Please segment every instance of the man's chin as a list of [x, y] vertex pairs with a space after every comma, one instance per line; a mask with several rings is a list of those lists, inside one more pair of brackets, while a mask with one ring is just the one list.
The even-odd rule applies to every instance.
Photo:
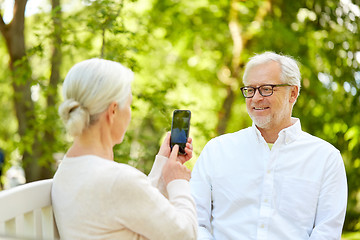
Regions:
[[254, 123], [258, 128], [265, 129], [269, 127], [270, 126], [270, 122], [271, 122], [269, 117], [259, 118], [257, 118], [251, 117]]

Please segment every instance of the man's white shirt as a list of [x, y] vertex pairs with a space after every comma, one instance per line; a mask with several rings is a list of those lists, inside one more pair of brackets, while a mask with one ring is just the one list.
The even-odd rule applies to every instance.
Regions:
[[199, 225], [199, 234], [198, 239], [212, 239], [271, 240], [340, 239], [347, 205], [347, 185], [345, 169], [340, 152], [330, 144], [301, 130], [300, 120], [296, 119], [295, 124], [281, 131], [271, 150], [255, 125], [237, 132], [217, 137], [208, 142], [196, 163], [192, 173], [191, 186], [192, 194], [196, 201]]

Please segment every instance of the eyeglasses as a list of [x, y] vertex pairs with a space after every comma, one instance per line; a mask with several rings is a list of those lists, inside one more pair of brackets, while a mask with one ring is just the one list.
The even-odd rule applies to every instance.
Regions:
[[244, 97], [247, 98], [252, 98], [255, 94], [257, 89], [259, 91], [260, 95], [264, 97], [270, 96], [274, 93], [273, 92], [274, 87], [291, 86], [292, 85], [286, 84], [268, 84], [257, 87], [253, 87], [247, 86], [240, 88]]

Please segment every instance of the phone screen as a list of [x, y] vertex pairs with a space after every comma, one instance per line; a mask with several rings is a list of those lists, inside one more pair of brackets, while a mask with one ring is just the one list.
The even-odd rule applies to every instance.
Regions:
[[184, 149], [185, 149], [187, 141], [189, 135], [190, 125], [191, 111], [187, 110], [174, 110], [173, 114], [171, 130], [171, 134], [170, 145], [171, 149], [176, 144], [180, 145], [179, 146], [179, 153], [182, 154], [186, 154]]

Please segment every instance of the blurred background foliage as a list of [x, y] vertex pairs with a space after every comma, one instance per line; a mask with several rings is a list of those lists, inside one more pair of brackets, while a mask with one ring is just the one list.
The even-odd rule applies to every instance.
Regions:
[[[191, 135], [194, 140], [194, 159], [188, 164], [191, 168], [207, 141], [220, 134], [237, 131], [252, 124], [246, 112], [245, 102], [240, 93], [242, 71], [249, 57], [265, 51], [272, 51], [293, 56], [299, 61], [303, 78], [300, 97], [294, 108], [294, 116], [300, 118], [304, 130], [331, 143], [341, 151], [346, 167], [349, 189], [348, 209], [344, 229], [348, 231], [360, 231], [360, 108], [360, 8], [360, 0], [302, 0], [296, 1], [274, 0], [196, 0], [73, 0], [57, 0], [45, 1], [39, 12], [22, 20], [19, 7], [15, 8], [13, 20], [7, 23], [2, 20], [5, 13], [4, 0], [0, 0], [1, 26], [0, 46], [0, 147], [6, 154], [5, 170], [16, 164], [23, 165], [28, 181], [51, 177], [56, 169], [56, 162], [65, 152], [71, 141], [65, 133], [57, 114], [57, 109], [61, 99], [61, 83], [72, 65], [82, 60], [94, 57], [100, 57], [121, 62], [135, 72], [133, 109], [132, 121], [123, 143], [115, 147], [116, 161], [128, 163], [146, 173], [150, 171], [155, 156], [166, 132], [170, 130], [172, 110], [179, 108], [192, 110]], [[24, 52], [14, 55], [21, 46], [21, 31], [24, 35]], [[19, 6], [28, 4], [26, 0], [15, 0], [14, 4]], [[20, 28], [23, 20], [25, 28]]]

